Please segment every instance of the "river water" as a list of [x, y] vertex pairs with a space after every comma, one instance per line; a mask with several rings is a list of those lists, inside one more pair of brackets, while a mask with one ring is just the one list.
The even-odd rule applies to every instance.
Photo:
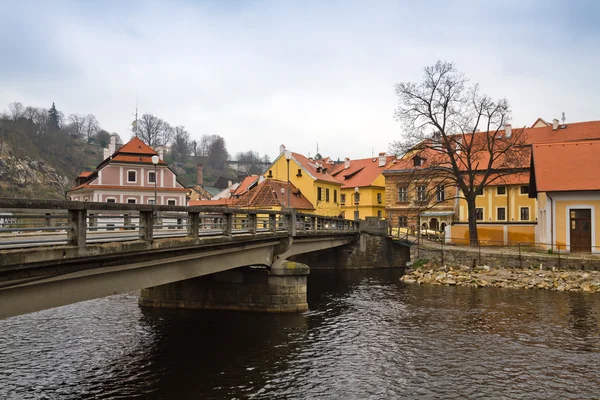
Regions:
[[600, 398], [600, 295], [538, 291], [406, 285], [399, 281], [399, 270], [364, 271], [313, 271], [309, 281], [309, 312], [296, 315], [276, 315], [205, 311], [147, 310], [138, 307], [135, 293], [95, 300], [0, 321], [0, 399], [292, 399], [341, 398], [346, 399], [455, 398]]

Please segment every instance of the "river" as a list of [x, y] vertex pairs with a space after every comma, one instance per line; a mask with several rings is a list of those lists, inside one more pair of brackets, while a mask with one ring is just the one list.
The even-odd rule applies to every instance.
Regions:
[[310, 399], [325, 398], [362, 399], [429, 398], [600, 398], [600, 295], [543, 291], [407, 285], [399, 282], [399, 270], [313, 271], [309, 279], [309, 313], [278, 315], [207, 311], [150, 310], [138, 308], [136, 292], [104, 298], [0, 321], [0, 399]]

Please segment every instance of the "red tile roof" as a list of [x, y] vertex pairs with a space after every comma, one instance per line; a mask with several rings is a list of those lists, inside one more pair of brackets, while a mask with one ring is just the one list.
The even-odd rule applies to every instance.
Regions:
[[260, 179], [258, 175], [251, 175], [244, 178], [237, 188], [233, 191], [232, 196], [234, 196], [238, 197], [242, 195], [248, 191], [248, 187]]
[[152, 156], [158, 153], [140, 139], [138, 137], [134, 136], [130, 141], [117, 150], [116, 154], [117, 153], [140, 154], [148, 155]]
[[565, 125], [560, 125], [557, 130], [552, 130], [552, 125], [544, 127], [526, 129], [527, 142], [531, 144], [568, 142], [595, 139], [600, 139], [600, 121], [588, 121], [586, 122], [569, 123]]
[[90, 171], [85, 172], [85, 171], [81, 173], [77, 176], [80, 177], [87, 177], [93, 173]]
[[600, 190], [600, 164], [599, 160], [600, 148], [600, 140], [584, 141], [533, 145], [533, 179], [537, 192], [570, 191], [581, 191]]
[[212, 200], [194, 200], [189, 202], [188, 205], [191, 206], [229, 206], [233, 205], [233, 199], [229, 198], [220, 198], [222, 199]]
[[[252, 188], [238, 199], [234, 200], [235, 207], [250, 207], [259, 208], [264, 207], [283, 206], [288, 207], [288, 183], [272, 179], [267, 179], [257, 186]], [[289, 185], [290, 192], [289, 197], [292, 208], [304, 210], [314, 210], [314, 206], [291, 182]], [[280, 192], [283, 187], [284, 193]]]
[[[335, 184], [342, 184], [331, 175], [330, 174], [331, 164], [309, 159], [306, 157], [300, 154], [292, 152], [292, 156], [297, 163], [308, 173], [315, 179]], [[317, 166], [321, 166], [320, 172], [317, 172]], [[327, 170], [327, 172], [323, 172], [322, 166]]]
[[343, 184], [342, 189], [358, 187], [363, 187], [370, 186], [373, 182], [382, 172], [394, 160], [395, 156], [386, 156], [386, 160], [385, 165], [379, 167], [379, 157], [375, 157], [363, 159], [350, 160], [350, 166], [345, 169], [345, 163], [337, 164], [332, 172], [333, 177], [334, 177]]

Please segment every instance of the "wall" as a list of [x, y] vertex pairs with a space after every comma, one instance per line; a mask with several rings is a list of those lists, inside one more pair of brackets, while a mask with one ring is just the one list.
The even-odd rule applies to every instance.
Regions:
[[[476, 201], [476, 207], [483, 208], [483, 220], [480, 222], [513, 222], [522, 221], [520, 218], [520, 207], [529, 207], [529, 221], [536, 221], [538, 216], [537, 203], [536, 199], [529, 198], [527, 194], [520, 194], [520, 186], [528, 186], [524, 185], [512, 185], [506, 186], [506, 194], [502, 195], [498, 194], [498, 186], [486, 186], [483, 191], [483, 195], [477, 196]], [[465, 199], [460, 198], [458, 208], [458, 213], [457, 217], [460, 222], [468, 222], [467, 204]], [[498, 219], [497, 209], [501, 207], [505, 208], [505, 213], [506, 219], [502, 220]]]
[[530, 253], [522, 251], [520, 256], [514, 252], [490, 251], [490, 249], [484, 249], [480, 251], [476, 248], [470, 249], [459, 249], [450, 247], [443, 247], [443, 253], [440, 247], [433, 248], [424, 246], [413, 246], [411, 249], [411, 260], [424, 259], [435, 265], [462, 266], [478, 266], [487, 265], [491, 267], [514, 268], [528, 268], [537, 269], [541, 268], [546, 270], [554, 268], [574, 270], [579, 270], [600, 271], [600, 259], [596, 258], [572, 257], [573, 256], [566, 257], [555, 254], [535, 253]]
[[592, 248], [592, 252], [600, 253], [600, 235], [598, 231], [600, 230], [600, 216], [598, 212], [600, 209], [600, 193], [596, 192], [592, 192], [580, 193], [572, 192], [570, 193], [554, 193], [550, 195], [553, 199], [552, 203], [554, 223], [554, 243], [560, 246], [559, 251], [569, 251], [570, 240], [569, 211], [570, 208], [587, 208], [592, 210], [591, 214]]
[[[534, 223], [528, 224], [491, 224], [479, 223], [477, 230], [481, 246], [489, 246], [506, 245], [510, 243], [536, 243], [536, 226]], [[461, 245], [469, 245], [469, 229], [467, 224], [456, 224], [446, 227], [446, 242]]]
[[374, 268], [405, 267], [410, 257], [409, 248], [396, 242], [384, 235], [377, 235], [365, 233], [361, 233], [358, 240], [354, 243], [330, 249], [294, 256], [290, 259], [309, 265], [311, 268], [332, 269], [353, 269]]

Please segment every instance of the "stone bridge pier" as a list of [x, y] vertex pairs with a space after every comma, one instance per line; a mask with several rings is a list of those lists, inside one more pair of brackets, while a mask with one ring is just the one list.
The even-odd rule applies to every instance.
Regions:
[[307, 277], [309, 273], [309, 267], [301, 263], [289, 261], [283, 261], [279, 265], [271, 267], [270, 271], [265, 267], [244, 267], [186, 280], [143, 289], [140, 296], [139, 304], [143, 306], [161, 308], [209, 309], [263, 312], [302, 312], [308, 310], [307, 297]]

